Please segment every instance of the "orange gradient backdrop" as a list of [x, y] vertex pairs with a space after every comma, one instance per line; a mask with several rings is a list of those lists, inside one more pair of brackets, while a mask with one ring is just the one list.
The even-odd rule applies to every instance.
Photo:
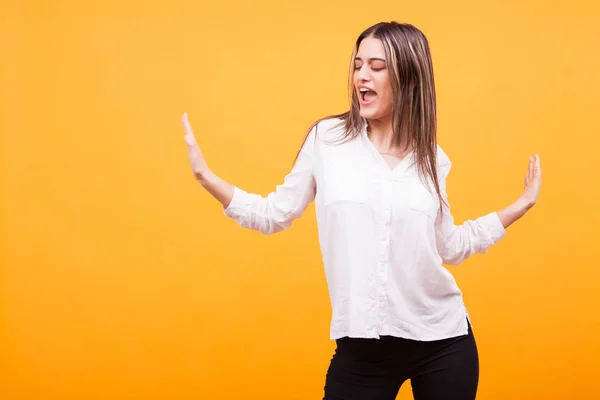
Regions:
[[[480, 399], [599, 399], [600, 269], [596, 247], [600, 243], [599, 124], [600, 19], [598, 6], [590, 1], [407, 2], [321, 1], [286, 2], [274, 1], [59, 1], [7, 1], [1, 14], [1, 219], [0, 398], [8, 400], [251, 399], [321, 399], [324, 376], [335, 345], [329, 338], [329, 302], [318, 245], [313, 204], [289, 231], [270, 236], [242, 229], [222, 214], [221, 206], [192, 179], [179, 116], [186, 110], [211, 168], [221, 177], [251, 192], [267, 194], [281, 183], [310, 124], [319, 117], [346, 110], [346, 79], [353, 41], [362, 30], [382, 19], [413, 23], [428, 35], [433, 54], [439, 106], [439, 141], [455, 164], [449, 179], [450, 200], [457, 222], [505, 207], [520, 194], [529, 154], [540, 153], [545, 178], [539, 204], [484, 256], [477, 256], [451, 269], [458, 280], [473, 321], [481, 359]], [[411, 399], [408, 381], [397, 398]]]

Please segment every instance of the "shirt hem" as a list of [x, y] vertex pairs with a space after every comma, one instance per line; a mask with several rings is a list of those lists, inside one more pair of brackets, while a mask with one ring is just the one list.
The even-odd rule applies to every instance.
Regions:
[[330, 340], [336, 340], [344, 337], [374, 339], [380, 339], [381, 336], [389, 336], [418, 341], [433, 341], [447, 339], [467, 335], [468, 333], [469, 324], [472, 325], [467, 311], [465, 310], [459, 326], [456, 330], [448, 329], [443, 332], [435, 333], [421, 329], [421, 332], [415, 334], [396, 326], [385, 324], [377, 331], [373, 330], [361, 331], [351, 330], [347, 331], [341, 330], [334, 330], [330, 332]]

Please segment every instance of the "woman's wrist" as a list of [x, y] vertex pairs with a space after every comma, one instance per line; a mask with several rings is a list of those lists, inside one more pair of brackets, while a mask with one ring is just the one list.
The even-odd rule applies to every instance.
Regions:
[[196, 177], [197, 181], [205, 188], [215, 184], [218, 180], [218, 177], [209, 169], [207, 169], [207, 170], [197, 174]]
[[521, 197], [507, 207], [497, 212], [499, 218], [505, 229], [506, 228], [522, 217], [533, 205], [526, 199]]

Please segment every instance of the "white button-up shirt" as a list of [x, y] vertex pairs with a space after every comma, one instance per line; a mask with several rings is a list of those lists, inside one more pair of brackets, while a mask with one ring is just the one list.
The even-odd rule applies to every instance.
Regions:
[[[366, 119], [360, 136], [342, 144], [331, 143], [344, 132], [339, 119], [321, 121], [310, 133], [293, 168], [280, 185], [266, 197], [235, 187], [231, 203], [223, 211], [243, 227], [270, 234], [289, 228], [294, 220], [302, 215], [307, 206], [314, 200], [318, 227], [320, 245], [332, 309], [330, 339], [336, 339], [344, 336], [370, 338], [389, 335], [418, 340], [435, 340], [467, 334], [467, 313], [460, 290], [454, 278], [442, 264], [458, 264], [475, 253], [483, 253], [506, 234], [496, 212], [456, 225], [448, 207], [444, 206], [443, 219], [439, 215], [440, 203], [432, 184], [430, 192], [418, 177], [414, 154], [410, 153], [392, 169], [369, 140]], [[437, 151], [438, 177], [443, 198], [447, 200], [446, 179], [452, 163], [438, 144]]]

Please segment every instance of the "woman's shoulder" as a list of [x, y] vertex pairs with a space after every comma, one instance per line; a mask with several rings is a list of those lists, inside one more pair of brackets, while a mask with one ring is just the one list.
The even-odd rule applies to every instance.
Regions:
[[313, 122], [309, 130], [305, 136], [302, 146], [302, 149], [310, 154], [319, 153], [324, 144], [328, 143], [332, 137], [342, 134], [343, 135], [345, 124], [345, 120], [337, 116], [330, 116], [321, 118]]
[[437, 145], [437, 158], [436, 163], [438, 168], [447, 168], [451, 165], [451, 161], [450, 158], [439, 143]]
[[336, 134], [343, 133], [345, 126], [345, 120], [340, 117], [334, 116], [332, 117], [325, 117], [318, 120], [313, 124], [313, 128], [317, 137], [321, 139], [327, 139]]

